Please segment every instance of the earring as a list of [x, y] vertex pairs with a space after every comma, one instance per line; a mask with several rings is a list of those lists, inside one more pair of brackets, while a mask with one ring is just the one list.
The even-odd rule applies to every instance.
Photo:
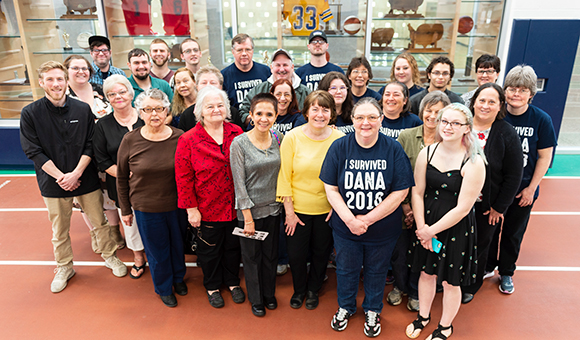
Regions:
[[251, 126], [255, 126], [254, 122], [251, 118], [249, 123]]

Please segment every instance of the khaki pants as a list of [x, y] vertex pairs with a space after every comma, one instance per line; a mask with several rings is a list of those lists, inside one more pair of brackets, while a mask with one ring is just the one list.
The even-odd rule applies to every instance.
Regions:
[[73, 197], [53, 198], [43, 197], [49, 213], [49, 220], [51, 221], [53, 234], [52, 240], [55, 258], [58, 267], [72, 267], [73, 263], [73, 255], [70, 236], [69, 232], [72, 213], [72, 204], [74, 198], [78, 201], [94, 229], [98, 245], [103, 259], [106, 259], [116, 254], [116, 244], [110, 237], [110, 227], [105, 218], [103, 211], [103, 197], [100, 189], [84, 195]]

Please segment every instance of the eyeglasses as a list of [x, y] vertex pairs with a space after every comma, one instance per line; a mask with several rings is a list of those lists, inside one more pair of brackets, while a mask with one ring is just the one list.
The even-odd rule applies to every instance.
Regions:
[[76, 67], [72, 67], [68, 68], [76, 72], [81, 71], [86, 72], [90, 69], [87, 67], [78, 67], [74, 66]]
[[328, 90], [328, 92], [347, 91], [347, 87], [346, 86], [342, 86], [340, 87], [330, 87]]
[[362, 123], [366, 119], [368, 122], [373, 123], [377, 122], [380, 118], [380, 116], [372, 115], [368, 116], [364, 116], [360, 115], [358, 116], [354, 116], [353, 115], [352, 120], [357, 123]]
[[453, 129], [458, 129], [462, 126], [469, 125], [466, 123], [462, 123], [454, 121], [455, 122], [450, 122], [444, 119], [440, 120], [440, 122], [444, 127], [445, 127], [450, 124]]
[[523, 95], [530, 94], [531, 92], [530, 90], [526, 88], [520, 89], [521, 88], [508, 87], [507, 89], [506, 87], [506, 92], [512, 94], [516, 94], [518, 93]]
[[115, 92], [111, 92], [107, 94], [107, 97], [110, 98], [114, 98], [118, 95], [122, 96], [121, 97], [125, 96], [128, 92], [127, 90], [121, 90], [123, 91]]
[[290, 98], [293, 96], [289, 93], [278, 93], [273, 95], [278, 99], [282, 98], [280, 97]]
[[323, 40], [314, 40], [309, 43], [311, 44], [316, 44], [321, 45], [327, 43]]
[[436, 72], [431, 72], [431, 76], [432, 75], [436, 77], [442, 76], [445, 77], [449, 76], [451, 74], [448, 72], [444, 72], [434, 71]]
[[196, 48], [192, 49], [188, 49], [183, 51], [183, 54], [188, 55], [186, 54], [199, 53], [200, 51], [200, 50]]
[[[250, 48], [243, 49], [241, 48], [238, 49], [233, 49], [234, 52], [238, 54], [244, 53], [245, 52], [247, 54], [251, 53], [254, 50]], [[196, 52], [197, 53], [199, 50]]]
[[357, 69], [351, 71], [352, 74], [358, 75], [359, 73], [363, 75], [368, 74], [368, 70], [355, 70]]
[[496, 70], [494, 69], [491, 69], [487, 70], [479, 70], [478, 69], [477, 74], [482, 75], [486, 74], [490, 76], [494, 74], [495, 72], [496, 74]]
[[110, 50], [111, 49], [93, 49], [92, 52], [96, 54], [102, 53], [104, 54], [108, 54]]
[[154, 108], [148, 107], [140, 109], [144, 112], [149, 114], [153, 112], [154, 110], [157, 113], [161, 113], [165, 111], [166, 109], [166, 107], [159, 106]]

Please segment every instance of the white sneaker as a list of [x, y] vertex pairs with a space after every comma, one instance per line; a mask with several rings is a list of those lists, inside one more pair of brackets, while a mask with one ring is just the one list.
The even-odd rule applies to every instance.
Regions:
[[365, 313], [364, 334], [368, 337], [374, 337], [378, 336], [381, 332], [380, 315], [377, 313], [373, 311], [369, 311]]
[[55, 276], [51, 284], [51, 292], [58, 293], [65, 289], [67, 285], [68, 280], [74, 276], [76, 271], [71, 267], [58, 267], [54, 269]]
[[278, 264], [276, 274], [279, 276], [286, 274], [288, 270], [289, 265], [287, 264]]
[[339, 308], [333, 317], [332, 321], [331, 322], [331, 326], [334, 330], [338, 331], [342, 331], [347, 328], [348, 323], [348, 319], [349, 319], [351, 315], [346, 309], [340, 308]]
[[495, 275], [495, 271], [493, 270], [490, 272], [485, 271], [483, 276], [483, 280], [494, 277]]
[[386, 301], [391, 305], [394, 306], [401, 304], [404, 294], [404, 293], [395, 286], [393, 290], [392, 291], [388, 293]]
[[127, 268], [125, 264], [115, 255], [113, 255], [105, 260], [105, 267], [112, 269], [113, 275], [120, 277], [127, 275]]

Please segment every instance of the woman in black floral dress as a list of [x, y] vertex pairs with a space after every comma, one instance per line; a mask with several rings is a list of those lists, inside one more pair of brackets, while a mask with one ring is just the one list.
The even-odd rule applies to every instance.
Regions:
[[[406, 335], [411, 338], [416, 338], [430, 321], [430, 313], [438, 281], [444, 287], [443, 310], [439, 325], [428, 339], [447, 339], [453, 332], [452, 322], [458, 311], [461, 303], [461, 286], [474, 282], [477, 264], [475, 222], [473, 206], [483, 186], [485, 178], [485, 157], [472, 132], [473, 117], [470, 111], [463, 105], [454, 103], [439, 111], [436, 143], [423, 149], [418, 155], [415, 170], [415, 186], [412, 193], [412, 205], [417, 227], [416, 238], [410, 250], [409, 261], [412, 271], [420, 272], [419, 287], [420, 310], [417, 319], [406, 328]], [[440, 252], [434, 251], [434, 244], [437, 240], [442, 243]]]

